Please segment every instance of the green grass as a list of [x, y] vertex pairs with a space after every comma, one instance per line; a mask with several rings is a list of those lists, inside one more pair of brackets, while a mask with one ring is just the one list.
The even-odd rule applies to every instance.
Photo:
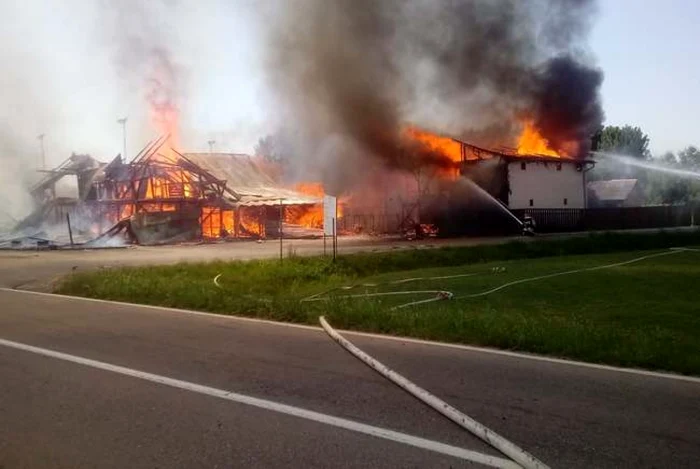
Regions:
[[[77, 274], [65, 279], [56, 289], [59, 293], [250, 316], [293, 322], [317, 324], [319, 314], [325, 314], [336, 327], [511, 349], [618, 365], [660, 369], [700, 375], [700, 302], [696, 287], [700, 276], [700, 252], [687, 252], [660, 257], [610, 269], [577, 273], [512, 286], [486, 296], [437, 302], [401, 309], [392, 308], [400, 304], [433, 296], [423, 295], [342, 299], [342, 295], [415, 290], [448, 290], [458, 297], [481, 292], [514, 280], [623, 261], [661, 251], [669, 246], [700, 244], [697, 233], [651, 235], [607, 235], [555, 241], [344, 256], [334, 263], [322, 258], [296, 258], [279, 261], [232, 262], [119, 269]], [[474, 272], [475, 276], [389, 284], [397, 279], [444, 276]], [[303, 298], [322, 292], [327, 301], [301, 302]], [[377, 287], [361, 287], [345, 290], [337, 287], [379, 282]], [[222, 288], [216, 288], [212, 279], [219, 273]], [[600, 254], [576, 255], [589, 251]]]

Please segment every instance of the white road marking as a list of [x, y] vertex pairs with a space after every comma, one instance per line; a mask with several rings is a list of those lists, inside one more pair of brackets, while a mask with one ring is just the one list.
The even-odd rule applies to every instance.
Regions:
[[447, 418], [505, 454], [526, 469], [549, 469], [547, 465], [489, 428], [448, 404], [372, 357], [347, 340], [330, 326], [322, 315], [319, 319], [322, 326], [329, 336], [349, 352], [368, 366], [416, 398], [429, 406]]
[[[672, 373], [620, 367], [545, 356], [499, 349], [458, 344], [406, 337], [340, 329], [339, 331], [346, 334], [380, 340], [459, 350], [467, 352], [488, 354], [520, 359], [524, 359], [556, 364], [566, 366], [578, 367], [664, 379], [676, 380], [700, 384], [700, 377], [680, 375]], [[174, 313], [192, 316], [199, 316], [214, 319], [257, 324], [319, 332], [324, 331], [321, 327], [309, 325], [280, 322], [263, 319], [221, 314], [166, 307], [91, 298], [56, 294], [0, 287], [0, 292], [39, 296], [63, 300], [122, 306], [137, 309]]]
[[52, 350], [7, 340], [0, 338], [0, 345], [11, 348], [82, 365], [176, 388], [288, 415], [391, 441], [492, 467], [509, 469], [521, 467], [509, 460], [415, 436], [297, 407], [220, 389], [124, 367]]

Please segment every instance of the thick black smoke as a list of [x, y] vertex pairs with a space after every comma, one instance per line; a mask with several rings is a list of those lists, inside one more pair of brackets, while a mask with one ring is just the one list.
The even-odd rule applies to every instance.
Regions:
[[344, 180], [376, 161], [396, 169], [410, 169], [418, 165], [450, 165], [441, 156], [416, 148], [407, 148], [401, 131], [408, 121], [434, 131], [460, 135], [477, 135], [489, 143], [512, 144], [522, 118], [530, 118], [555, 149], [583, 155], [588, 141], [603, 119], [598, 92], [603, 75], [587, 61], [585, 40], [596, 11], [595, 0], [300, 0], [276, 4], [271, 30], [267, 68], [272, 86], [278, 96], [283, 123], [299, 132], [302, 153], [316, 157], [315, 162], [336, 170]]
[[598, 70], [587, 67], [570, 56], [561, 56], [548, 61], [543, 71], [537, 77], [537, 88], [534, 94], [534, 109], [535, 124], [548, 139], [552, 148], [567, 151], [569, 142], [576, 142], [579, 146], [573, 150], [579, 156], [585, 155], [589, 149], [591, 138], [603, 122], [603, 113], [599, 97], [599, 89], [602, 82], [602, 73]]

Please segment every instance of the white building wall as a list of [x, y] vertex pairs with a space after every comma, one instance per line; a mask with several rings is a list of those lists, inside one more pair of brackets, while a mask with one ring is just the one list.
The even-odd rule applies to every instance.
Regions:
[[541, 208], [585, 208], [585, 173], [576, 169], [577, 163], [563, 162], [559, 165], [555, 162], [529, 161], [514, 161], [508, 163], [508, 175], [510, 188], [509, 203], [509, 208], [514, 209]]

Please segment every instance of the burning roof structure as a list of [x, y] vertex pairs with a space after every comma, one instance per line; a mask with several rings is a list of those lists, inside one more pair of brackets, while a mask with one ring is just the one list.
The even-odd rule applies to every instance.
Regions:
[[595, 165], [592, 160], [553, 150], [548, 143], [531, 124], [525, 122], [516, 148], [501, 147], [495, 148], [488, 148], [472, 144], [450, 137], [437, 135], [413, 128], [408, 131], [411, 137], [421, 142], [431, 150], [439, 153], [459, 163], [459, 174], [468, 178], [477, 184], [489, 194], [511, 209], [542, 208], [584, 208], [586, 203], [586, 190], [585, 173]]
[[[300, 214], [321, 203], [321, 198], [283, 187], [277, 183], [248, 155], [224, 153], [181, 153], [168, 146], [168, 137], [161, 137], [148, 145], [130, 162], [124, 162], [119, 155], [107, 165], [87, 155], [74, 155], [48, 174], [31, 189], [39, 209], [18, 224], [17, 229], [24, 230], [62, 222], [68, 214], [75, 230], [102, 236], [124, 235], [134, 243], [153, 244], [193, 240], [250, 237], [264, 237], [279, 229], [280, 207], [293, 207]], [[78, 198], [58, 198], [55, 191], [56, 183], [67, 175], [77, 177]]]

